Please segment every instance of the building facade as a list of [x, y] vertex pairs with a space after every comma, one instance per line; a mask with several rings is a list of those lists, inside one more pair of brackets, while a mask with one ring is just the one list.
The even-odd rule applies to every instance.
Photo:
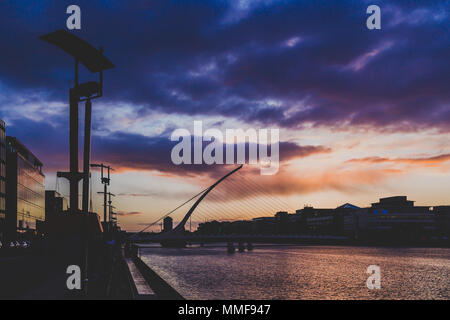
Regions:
[[439, 237], [449, 239], [450, 237], [450, 206], [434, 206], [433, 208], [433, 212], [435, 216], [436, 224], [436, 232]]
[[6, 161], [7, 165], [6, 174], [6, 227], [9, 239], [14, 239], [20, 234], [35, 232], [40, 233], [39, 224], [45, 220], [45, 177], [42, 171], [42, 164], [37, 157], [32, 154], [17, 138], [8, 136], [6, 139]]
[[450, 206], [417, 206], [405, 196], [395, 196], [380, 199], [369, 207], [363, 208], [347, 203], [336, 208], [316, 208], [309, 206], [299, 209], [294, 213], [289, 213], [285, 211], [279, 211], [272, 217], [260, 217], [245, 221], [210, 221], [199, 224], [197, 233], [207, 235], [232, 234], [250, 234], [331, 236], [345, 237], [351, 240], [359, 240], [370, 243], [380, 243], [390, 245], [398, 243], [434, 243], [450, 240]]
[[370, 237], [388, 240], [396, 239], [411, 240], [423, 240], [431, 238], [436, 232], [436, 216], [429, 206], [415, 206], [413, 201], [408, 200], [406, 196], [393, 196], [395, 197], [381, 198], [378, 203], [374, 203], [368, 208], [364, 208], [356, 211], [345, 220], [345, 230], [360, 237]]
[[3, 238], [5, 230], [6, 206], [6, 141], [5, 126], [5, 122], [0, 119], [0, 242]]

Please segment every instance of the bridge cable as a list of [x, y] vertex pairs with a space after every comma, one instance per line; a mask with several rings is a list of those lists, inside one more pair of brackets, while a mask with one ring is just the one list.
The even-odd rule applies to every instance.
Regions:
[[143, 232], [149, 228], [162, 220], [174, 212], [188, 203], [202, 194], [210, 188], [206, 188], [200, 192], [174, 209], [168, 212], [158, 219], [152, 223], [151, 223], [148, 225], [143, 229], [131, 237], [132, 238]]

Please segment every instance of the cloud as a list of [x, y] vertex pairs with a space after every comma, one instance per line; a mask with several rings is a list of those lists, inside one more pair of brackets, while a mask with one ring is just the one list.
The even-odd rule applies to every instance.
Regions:
[[393, 43], [392, 42], [388, 42], [386, 43], [382, 43], [380, 46], [373, 49], [363, 54], [359, 57], [358, 57], [353, 61], [350, 62], [343, 70], [348, 69], [352, 70], [356, 72], [361, 70], [373, 59], [378, 55], [384, 51], [387, 50], [392, 47]]
[[[138, 135], [120, 133], [104, 137], [98, 138], [98, 148], [95, 153], [95, 157], [106, 159], [115, 165], [118, 170], [154, 170], [164, 173], [191, 175], [209, 173], [215, 176], [219, 175], [228, 170], [229, 166], [217, 164], [218, 165], [190, 165], [186, 164], [178, 165], [174, 165], [170, 157], [172, 148], [177, 142], [170, 141], [167, 137], [146, 137]], [[280, 142], [280, 161], [283, 162], [298, 158], [308, 157], [320, 153], [330, 153], [331, 149], [321, 146], [301, 146], [292, 142]], [[245, 143], [247, 164], [249, 144]], [[224, 155], [226, 153], [224, 145]], [[205, 141], [204, 146], [208, 145]]]
[[440, 165], [441, 164], [450, 161], [450, 154], [441, 154], [441, 155], [425, 157], [411, 158], [397, 158], [377, 157], [373, 157], [357, 158], [348, 160], [345, 162], [352, 163], [385, 163], [404, 164], [408, 164], [428, 167]]
[[[179, 166], [171, 164], [170, 153], [174, 143], [169, 141], [167, 126], [157, 131], [147, 119], [171, 118], [173, 124], [186, 117], [216, 119], [220, 122], [237, 121], [256, 127], [298, 129], [320, 126], [350, 130], [360, 126], [375, 130], [408, 131], [437, 130], [445, 133], [450, 131], [450, 84], [448, 80], [449, 1], [379, 1], [383, 14], [382, 29], [376, 32], [365, 29], [367, 1], [330, 0], [323, 3], [316, 1], [197, 1], [154, 0], [133, 5], [116, 0], [98, 2], [79, 0], [77, 4], [82, 8], [82, 30], [73, 32], [95, 45], [103, 45], [106, 55], [117, 67], [104, 73], [103, 109], [94, 101], [95, 116], [104, 115], [102, 124], [93, 121], [92, 160], [109, 163], [119, 171], [152, 171], [158, 174], [195, 180], [205, 177], [205, 184], [224, 174], [231, 167], [199, 165]], [[0, 50], [0, 117], [7, 120], [7, 134], [17, 136], [42, 160], [46, 171], [66, 170], [68, 166], [68, 88], [73, 85], [73, 60], [56, 48], [39, 40], [39, 36], [64, 26], [66, 3], [57, 1], [40, 3], [33, 1], [0, 1], [0, 38], [9, 50]], [[447, 155], [413, 158], [379, 158], [353, 159], [343, 165], [330, 166], [323, 171], [297, 173], [288, 165], [295, 160], [333, 152], [328, 146], [299, 144], [284, 140], [280, 144], [280, 158], [284, 165], [275, 178], [264, 180], [262, 189], [281, 196], [328, 190], [354, 192], [407, 172], [409, 166], [437, 166], [447, 160]], [[248, 178], [261, 179], [257, 168], [249, 167], [241, 173]], [[230, 187], [229, 194], [238, 197], [246, 194]], [[93, 76], [82, 70], [81, 81], [90, 80]], [[368, 163], [380, 163], [386, 166], [364, 168]], [[147, 196], [130, 192], [127, 197]]]
[[[10, 136], [15, 136], [37, 157], [43, 162], [44, 166], [43, 168], [45, 172], [61, 170], [66, 170], [69, 164], [68, 156], [69, 148], [68, 146], [69, 138], [67, 126], [68, 126], [67, 121], [56, 121], [51, 124], [46, 122], [33, 121], [26, 118], [21, 119], [17, 119], [12, 122], [6, 122], [6, 134]], [[52, 118], [47, 118], [50, 123]]]
[[301, 146], [295, 143], [291, 142], [281, 142], [280, 149], [280, 160], [284, 162], [289, 160], [311, 156], [315, 154], [327, 153], [331, 153], [332, 149], [327, 147], [321, 146]]
[[[413, 1], [380, 1], [384, 16], [382, 30], [375, 32], [365, 29], [366, 3], [361, 1], [329, 1], [324, 5], [309, 1], [204, 1], [154, 1], [131, 6], [121, 1], [97, 2], [79, 0], [84, 12], [82, 30], [75, 33], [97, 45], [101, 43], [116, 68], [105, 72], [104, 101], [110, 103], [125, 102], [134, 106], [135, 114], [140, 117], [155, 111], [172, 115], [223, 116], [247, 122], [289, 128], [298, 128], [306, 125], [342, 127], [367, 126], [397, 130], [418, 130], [426, 128], [450, 129], [449, 86], [446, 75], [450, 73], [448, 61], [448, 2]], [[9, 47], [0, 53], [0, 81], [15, 92], [38, 90], [57, 103], [66, 102], [68, 85], [72, 78], [73, 67], [71, 59], [53, 47], [38, 40], [38, 36], [61, 27], [65, 21], [65, 3], [49, 2], [44, 5], [27, 2], [1, 2], [0, 7], [0, 37]], [[279, 101], [277, 107], [268, 102]]]
[[123, 211], [120, 211], [116, 212], [117, 215], [122, 216], [137, 215], [142, 215], [143, 213], [139, 211], [127, 212]]
[[[163, 175], [195, 177], [201, 175], [211, 176], [213, 178], [220, 176], [232, 168], [226, 165], [174, 165], [171, 159], [171, 151], [177, 141], [171, 141], [167, 135], [149, 137], [134, 133], [115, 132], [107, 135], [92, 135], [92, 144], [91, 162], [109, 163], [117, 172], [132, 171], [153, 171]], [[15, 120], [11, 125], [7, 124], [7, 134], [18, 137], [44, 164], [44, 170], [48, 173], [67, 169], [69, 163], [68, 156], [68, 139], [67, 120], [60, 119], [53, 121], [47, 118], [51, 123], [45, 123], [24, 118]], [[279, 146], [280, 162], [286, 162], [296, 159], [312, 156], [323, 153], [330, 153], [331, 149], [324, 146], [314, 146], [310, 145], [302, 146], [290, 141], [281, 141]], [[126, 196], [152, 196], [152, 194], [131, 193]], [[249, 144], [246, 142], [246, 163], [248, 163], [248, 156]], [[80, 165], [83, 159], [79, 158]], [[209, 142], [204, 142], [205, 147]]]
[[[199, 165], [191, 165], [187, 164], [175, 165], [171, 159], [171, 151], [173, 147], [177, 142], [170, 141], [168, 137], [147, 137], [135, 134], [117, 133], [102, 137], [97, 137], [95, 144], [96, 148], [93, 154], [93, 158], [106, 159], [119, 171], [138, 170], [156, 171], [166, 175], [193, 177], [200, 175], [206, 175], [216, 178], [229, 171], [232, 166], [216, 164], [210, 165], [203, 164]], [[323, 146], [301, 146], [293, 142], [280, 142], [280, 162], [286, 162], [295, 159], [311, 156], [315, 154], [331, 152], [331, 149]], [[248, 152], [249, 146], [246, 142], [246, 163], [248, 163]]]
[[157, 193], [118, 193], [117, 196], [130, 197], [151, 197], [157, 195]]
[[303, 195], [317, 192], [332, 191], [337, 191], [352, 194], [364, 192], [397, 177], [405, 172], [399, 169], [383, 168], [368, 168], [354, 167], [346, 168], [342, 166], [333, 166], [333, 167], [320, 170], [310, 171], [304, 171], [300, 174], [290, 168], [282, 167], [276, 177], [266, 176], [262, 176], [255, 170], [247, 169], [230, 178], [222, 183], [214, 192], [213, 198], [217, 201], [222, 201], [238, 200], [254, 198], [262, 198], [270, 202], [276, 202], [280, 196]]

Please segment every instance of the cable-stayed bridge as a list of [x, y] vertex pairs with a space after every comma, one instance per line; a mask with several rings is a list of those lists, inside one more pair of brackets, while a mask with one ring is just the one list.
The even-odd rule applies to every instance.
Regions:
[[[268, 243], [299, 242], [306, 243], [311, 240], [316, 243], [322, 241], [338, 241], [341, 237], [327, 236], [314, 236], [271, 234], [260, 234], [252, 232], [234, 234], [220, 232], [204, 234], [197, 232], [190, 232], [186, 231], [187, 224], [191, 225], [191, 221], [194, 217], [194, 225], [198, 225], [200, 221], [206, 222], [217, 221], [251, 221], [256, 218], [274, 217], [275, 213], [281, 211], [294, 211], [290, 205], [274, 195], [263, 185], [250, 175], [241, 174], [242, 164], [221, 177], [211, 185], [173, 209], [163, 215], [138, 233], [131, 236], [129, 240], [136, 243], [155, 242], [168, 247], [182, 247], [189, 243], [234, 242], [241, 243]], [[149, 228], [157, 226], [164, 218], [168, 217], [181, 218], [175, 228], [157, 233], [145, 233]]]

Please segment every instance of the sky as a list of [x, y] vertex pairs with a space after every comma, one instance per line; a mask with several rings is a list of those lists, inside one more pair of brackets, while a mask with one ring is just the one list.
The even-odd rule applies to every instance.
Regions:
[[[169, 139], [176, 128], [185, 128], [193, 132], [194, 121], [203, 121], [203, 129], [280, 129], [280, 169], [275, 175], [262, 176], [257, 166], [247, 165], [228, 184], [224, 183], [192, 219], [194, 224], [217, 217], [207, 212], [215, 206], [235, 208], [233, 212], [251, 211], [247, 214], [234, 213], [222, 219], [234, 219], [272, 215], [278, 210], [292, 211], [307, 205], [332, 208], [347, 202], [366, 207], [381, 197], [403, 195], [421, 205], [450, 204], [450, 146], [450, 62], [449, 1], [338, 1], [328, 0], [290, 1], [286, 0], [184, 1], [47, 1], [0, 1], [0, 116], [7, 124], [7, 135], [16, 136], [43, 162], [47, 189], [56, 189], [68, 196], [67, 181], [55, 178], [55, 171], [68, 169], [68, 90], [73, 84], [73, 61], [65, 53], [39, 40], [39, 36], [66, 27], [66, 7], [76, 3], [81, 9], [81, 30], [70, 31], [96, 46], [103, 46], [105, 55], [114, 63], [115, 68], [104, 72], [104, 97], [93, 101], [92, 161], [108, 164], [114, 168], [111, 187], [121, 227], [128, 230], [139, 230], [206, 187], [236, 165], [174, 165], [169, 155], [176, 142]], [[367, 7], [374, 4], [381, 8], [381, 30], [370, 30], [366, 27]], [[92, 176], [94, 210], [102, 213], [101, 185], [97, 171]], [[80, 76], [82, 81], [96, 78], [83, 69]], [[260, 197], [268, 193], [272, 202], [268, 204]], [[257, 184], [260, 193], [255, 192], [250, 182]], [[80, 120], [84, 106], [80, 103]]]

